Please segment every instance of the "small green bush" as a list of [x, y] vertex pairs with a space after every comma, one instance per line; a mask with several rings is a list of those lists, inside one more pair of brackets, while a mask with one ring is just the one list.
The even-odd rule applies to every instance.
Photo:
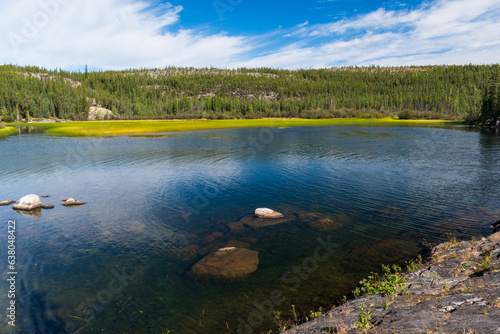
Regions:
[[376, 273], [361, 281], [360, 284], [362, 286], [356, 288], [353, 293], [356, 298], [366, 295], [375, 295], [390, 296], [401, 292], [407, 294], [406, 287], [407, 281], [403, 276], [401, 267], [394, 265], [391, 266], [382, 264], [383, 274], [381, 277]]
[[364, 303], [360, 303], [360, 313], [358, 317], [358, 320], [355, 325], [359, 329], [368, 329], [374, 326], [372, 324], [370, 321], [371, 321], [371, 316], [372, 310], [370, 305], [365, 308], [365, 307]]

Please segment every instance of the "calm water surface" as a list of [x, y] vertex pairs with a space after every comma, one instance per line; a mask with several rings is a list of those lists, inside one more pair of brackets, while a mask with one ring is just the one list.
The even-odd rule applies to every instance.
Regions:
[[[289, 314], [293, 304], [302, 315], [320, 307], [327, 307], [354, 288], [357, 281], [371, 271], [379, 271], [381, 263], [403, 263], [449, 233], [461, 236], [488, 234], [488, 224], [498, 215], [500, 192], [496, 181], [500, 178], [500, 137], [495, 133], [466, 129], [378, 127], [297, 127], [293, 128], [216, 130], [168, 134], [162, 137], [58, 138], [39, 133], [18, 135], [0, 139], [0, 200], [18, 199], [27, 194], [50, 195], [41, 202], [57, 206], [29, 217], [6, 207], [1, 207], [0, 256], [6, 264], [7, 250], [7, 221], [16, 219], [17, 333], [161, 333], [168, 329], [175, 333], [226, 333], [229, 325], [232, 333], [259, 333], [271, 328], [274, 309]], [[192, 281], [184, 278], [191, 266], [204, 256], [224, 246], [245, 247], [259, 252], [259, 267], [244, 282], [227, 284]], [[252, 213], [256, 207], [269, 207], [295, 217], [293, 221], [273, 226], [232, 231], [226, 226]], [[338, 223], [334, 228], [318, 229], [309, 225], [326, 217]], [[69, 197], [86, 202], [85, 206], [70, 208], [60, 206], [61, 199]], [[317, 247], [330, 250], [330, 256], [322, 261], [312, 260]], [[2, 280], [0, 306], [4, 311], [7, 306], [7, 283]], [[4, 319], [0, 325], [0, 332], [13, 332]]]

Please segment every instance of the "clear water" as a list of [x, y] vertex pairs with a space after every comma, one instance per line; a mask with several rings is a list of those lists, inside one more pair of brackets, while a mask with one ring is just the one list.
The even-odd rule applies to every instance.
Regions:
[[[497, 181], [500, 176], [500, 138], [497, 133], [461, 128], [342, 127], [338, 126], [197, 131], [153, 137], [81, 138], [58, 138], [39, 133], [17, 135], [0, 139], [0, 200], [18, 199], [27, 194], [50, 195], [41, 202], [57, 206], [52, 210], [42, 210], [39, 217], [22, 215], [7, 207], [0, 207], [0, 257], [4, 264], [2, 277], [7, 276], [7, 221], [16, 220], [17, 273], [16, 282], [17, 321], [15, 331], [4, 320], [0, 325], [0, 332], [47, 333], [162, 333], [169, 329], [174, 333], [228, 333], [261, 333], [272, 327], [273, 310], [280, 310], [287, 314], [294, 304], [299, 314], [330, 305], [353, 289], [360, 278], [380, 269], [381, 263], [403, 263], [449, 233], [461, 236], [488, 234], [489, 223], [497, 216], [500, 203]], [[192, 281], [184, 278], [190, 267], [206, 254], [228, 245], [248, 248], [259, 252], [259, 268], [243, 282], [227, 284]], [[295, 217], [293, 221], [277, 225], [233, 232], [226, 226], [251, 213], [258, 207], [269, 207]], [[322, 230], [308, 226], [319, 217], [327, 217], [341, 224], [341, 228]], [[86, 202], [84, 206], [69, 208], [59, 205], [68, 196]], [[1, 281], [0, 310], [7, 308], [7, 282]]]

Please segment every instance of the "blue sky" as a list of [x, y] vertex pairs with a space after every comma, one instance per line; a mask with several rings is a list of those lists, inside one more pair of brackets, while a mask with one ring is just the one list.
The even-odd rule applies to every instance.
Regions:
[[0, 63], [8, 63], [74, 70], [83, 69], [86, 64], [93, 69], [115, 69], [181, 66], [232, 68], [244, 67], [303, 68], [319, 68], [337, 66], [363, 66], [372, 65], [389, 66], [443, 64], [490, 64], [500, 62], [500, 0], [367, 1], [359, 0], [300, 0], [282, 1], [242, 0], [186, 0], [182, 1], [138, 0], [21, 0], [0, 2]]
[[196, 28], [200, 25], [207, 24], [215, 29], [228, 31], [234, 34], [262, 34], [283, 27], [288, 28], [307, 21], [311, 24], [327, 23], [336, 20], [343, 19], [374, 11], [380, 8], [391, 9], [397, 9], [419, 6], [423, 1], [410, 1], [405, 3], [390, 1], [338, 0], [330, 1], [326, 0], [308, 1], [304, 0], [288, 1], [239, 0], [201, 1], [189, 0], [180, 2], [184, 9], [184, 13], [181, 25], [187, 28]]

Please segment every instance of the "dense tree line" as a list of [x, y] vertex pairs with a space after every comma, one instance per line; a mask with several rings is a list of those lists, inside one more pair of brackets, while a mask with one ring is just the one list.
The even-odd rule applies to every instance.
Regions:
[[476, 118], [485, 113], [485, 93], [496, 97], [490, 109], [498, 111], [498, 84], [491, 84], [499, 70], [499, 65], [439, 66], [409, 67], [351, 67], [313, 70], [280, 70], [267, 68], [234, 70], [182, 68], [169, 67], [164, 69], [84, 72], [49, 71], [41, 68], [5, 65], [0, 67], [0, 113], [5, 121], [19, 118], [58, 118], [82, 120], [87, 118], [89, 107], [95, 104], [111, 110], [114, 118], [123, 119], [154, 118], [238, 118], [283, 117], [321, 118], [330, 117], [380, 117], [399, 114], [403, 118]]
[[500, 82], [493, 82], [486, 86], [484, 90], [481, 116], [481, 120], [483, 123], [489, 120], [491, 121], [487, 123], [493, 122], [498, 119], [500, 119]]

